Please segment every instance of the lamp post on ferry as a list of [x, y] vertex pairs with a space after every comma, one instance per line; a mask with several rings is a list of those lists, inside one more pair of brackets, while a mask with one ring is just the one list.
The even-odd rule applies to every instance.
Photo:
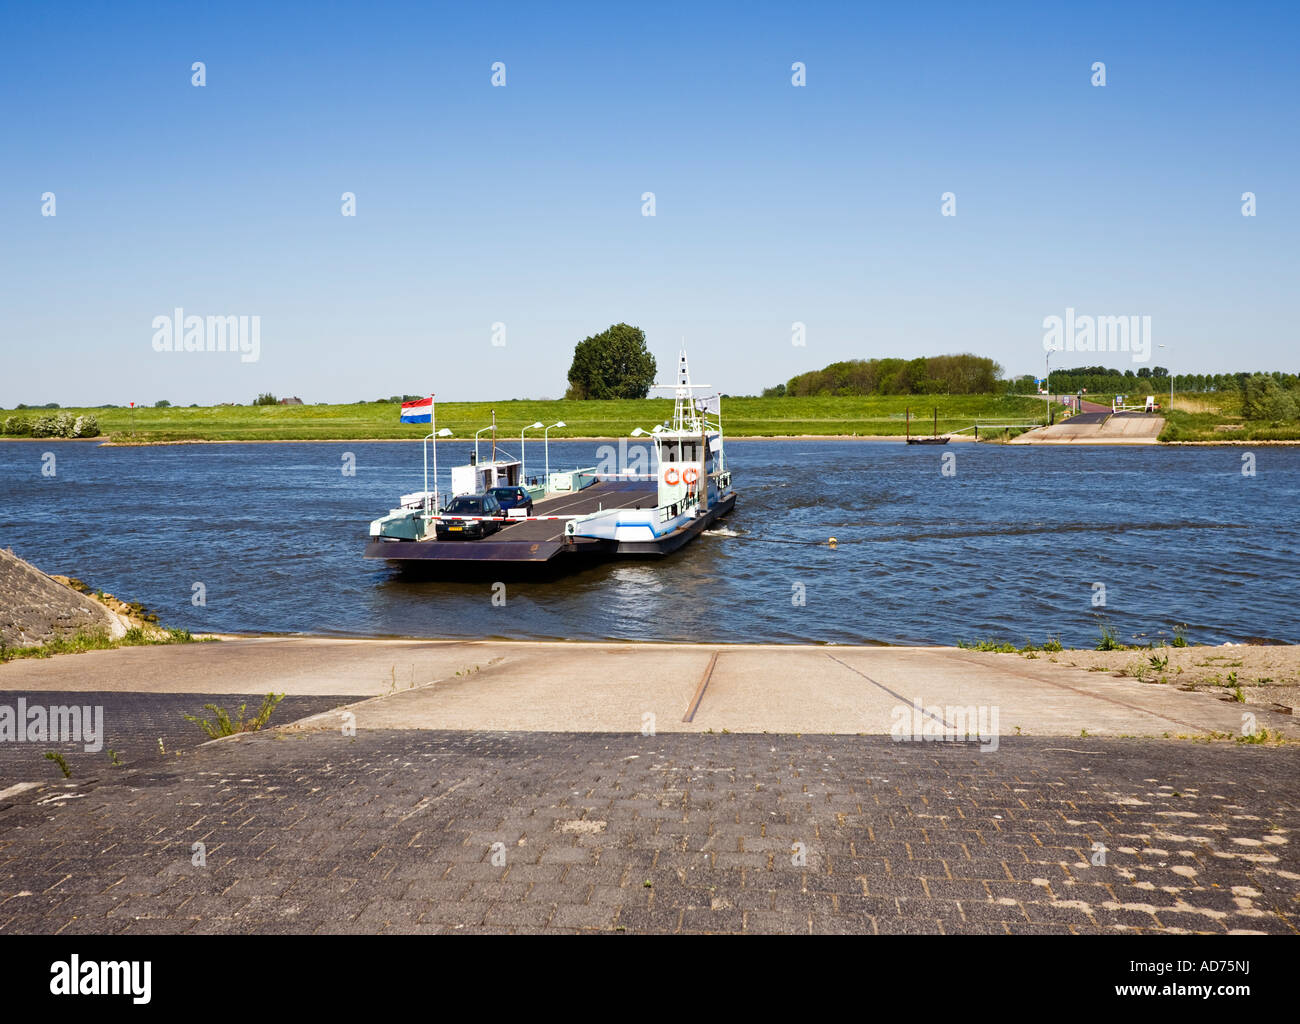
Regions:
[[[450, 437], [454, 433], [448, 428], [442, 428], [426, 436], [425, 443], [424, 485], [426, 513], [428, 513], [428, 441], [432, 439], [434, 443], [434, 512], [441, 511], [440, 501], [437, 488], [438, 484], [436, 438], [441, 437]], [[434, 426], [433, 414], [431, 409], [431, 426]]]
[[566, 427], [567, 425], [563, 420], [549, 426], [544, 429], [545, 472], [544, 483], [543, 482], [544, 489], [549, 488], [549, 429]]
[[544, 425], [539, 421], [524, 427], [521, 431], [521, 445], [520, 452], [521, 456], [520, 463], [520, 475], [522, 484], [526, 487], [526, 472], [525, 443], [524, 434], [529, 429], [542, 429]]
[[658, 424], [650, 431], [646, 431], [639, 427], [635, 428], [631, 433], [631, 437], [637, 437], [648, 436], [655, 438], [656, 448], [658, 444], [657, 435], [664, 431], [664, 424]]
[[475, 449], [474, 462], [476, 466], [479, 464], [479, 448], [478, 443], [479, 435], [488, 430], [494, 430], [495, 424], [490, 424], [489, 426], [482, 428], [475, 433]]

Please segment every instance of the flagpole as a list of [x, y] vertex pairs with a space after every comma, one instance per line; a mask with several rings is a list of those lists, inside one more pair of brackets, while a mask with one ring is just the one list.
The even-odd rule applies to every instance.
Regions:
[[[423, 500], [426, 516], [429, 512], [428, 491], [428, 444], [432, 433], [425, 437], [422, 445], [423, 451], [424, 473]], [[436, 478], [436, 469], [435, 471], [435, 480]]]

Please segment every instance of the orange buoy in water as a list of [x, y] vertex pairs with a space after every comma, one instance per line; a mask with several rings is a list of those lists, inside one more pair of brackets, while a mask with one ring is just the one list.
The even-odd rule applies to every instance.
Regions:
[[836, 547], [837, 543], [837, 539], [833, 536], [828, 539], [828, 545], [831, 547]]

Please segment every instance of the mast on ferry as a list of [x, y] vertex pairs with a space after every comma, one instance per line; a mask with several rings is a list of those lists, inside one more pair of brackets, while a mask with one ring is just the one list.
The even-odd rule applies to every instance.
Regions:
[[691, 381], [685, 347], [680, 350], [676, 380], [674, 384], [652, 385], [653, 390], [674, 390], [675, 404], [671, 428], [675, 432], [698, 434], [705, 430], [705, 424], [695, 405], [692, 392], [698, 390], [704, 391], [710, 389], [711, 385], [695, 385]]

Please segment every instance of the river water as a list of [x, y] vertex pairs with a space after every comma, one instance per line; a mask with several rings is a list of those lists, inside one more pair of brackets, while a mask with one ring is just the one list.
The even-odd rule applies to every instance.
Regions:
[[[997, 637], [1020, 643], [1057, 636], [1067, 645], [1090, 646], [1105, 621], [1125, 641], [1167, 638], [1182, 624], [1190, 641], [1300, 641], [1300, 448], [1007, 447], [991, 445], [908, 446], [883, 441], [730, 441], [727, 447], [740, 499], [718, 535], [705, 535], [664, 561], [608, 563], [559, 580], [506, 583], [505, 606], [493, 605], [491, 582], [459, 583], [408, 580], [381, 562], [362, 559], [368, 522], [423, 485], [418, 443], [233, 444], [116, 448], [89, 443], [0, 442], [0, 543], [50, 573], [65, 573], [158, 611], [164, 624], [196, 630], [391, 636], [943, 644]], [[596, 463], [595, 442], [551, 442], [552, 470]], [[451, 464], [466, 462], [471, 445], [451, 441], [438, 446], [444, 489]], [[530, 472], [541, 470], [543, 445], [529, 442]], [[1242, 475], [1243, 454], [1256, 457], [1255, 476]], [[355, 476], [343, 473], [347, 454], [355, 457]], [[194, 604], [195, 584], [202, 584], [205, 604]]]

